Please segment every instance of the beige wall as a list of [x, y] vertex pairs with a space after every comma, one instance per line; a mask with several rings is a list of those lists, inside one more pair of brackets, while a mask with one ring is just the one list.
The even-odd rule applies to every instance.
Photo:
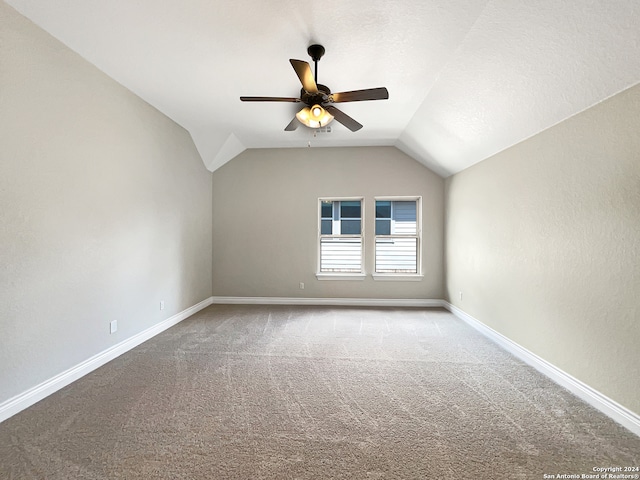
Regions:
[[[211, 175], [205, 168], [188, 133], [8, 7], [4, 2], [0, 6], [0, 403], [36, 385], [211, 295]], [[109, 335], [109, 322], [117, 318], [120, 328], [115, 335]], [[159, 300], [165, 300], [166, 310], [159, 311]]]
[[558, 367], [635, 412], [640, 413], [640, 389], [638, 379], [640, 354], [640, 86], [636, 86], [448, 179], [447, 184], [446, 247], [447, 295], [451, 302], [484, 323]]
[[[247, 151], [213, 173], [214, 206], [213, 211], [213, 293], [219, 296], [325, 297], [386, 298], [443, 298], [443, 211], [444, 180], [393, 147], [356, 147], [348, 148], [255, 149]], [[374, 217], [374, 197], [384, 195], [422, 195], [423, 248], [422, 265], [424, 276], [422, 282], [391, 282], [373, 281], [370, 275], [364, 281], [320, 281], [316, 279], [317, 259], [318, 197], [361, 196], [365, 198], [365, 267], [367, 274], [373, 271], [373, 241]], [[299, 282], [306, 284], [304, 291], [299, 288]]]

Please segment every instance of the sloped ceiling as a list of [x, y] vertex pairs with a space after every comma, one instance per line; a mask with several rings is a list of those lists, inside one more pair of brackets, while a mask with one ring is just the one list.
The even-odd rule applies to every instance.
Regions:
[[[247, 148], [389, 145], [397, 147], [444, 177], [462, 170], [569, 117], [640, 81], [640, 2], [636, 0], [488, 0], [352, 0], [348, 1], [264, 0], [6, 0], [8, 4], [189, 131], [207, 167], [213, 171]], [[355, 134], [334, 121], [331, 133], [317, 133], [303, 126], [292, 132], [283, 131], [301, 105], [288, 103], [240, 103], [240, 95], [299, 96], [300, 84], [288, 60], [294, 58], [312, 62], [305, 50], [311, 43], [322, 43], [327, 50], [318, 67], [318, 81], [329, 86], [333, 92], [387, 86], [390, 100], [340, 104], [340, 108], [365, 126]]]

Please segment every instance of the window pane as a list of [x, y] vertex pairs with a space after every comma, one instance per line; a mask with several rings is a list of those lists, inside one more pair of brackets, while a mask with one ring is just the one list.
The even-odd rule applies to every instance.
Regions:
[[376, 239], [376, 246], [375, 261], [377, 273], [417, 273], [417, 245], [418, 243], [416, 238], [385, 238], [383, 239]]
[[376, 201], [376, 218], [391, 218], [391, 202], [389, 201]]
[[362, 238], [322, 238], [320, 242], [320, 272], [360, 273], [362, 270]]
[[361, 201], [343, 201], [339, 204], [341, 209], [340, 214], [341, 218], [361, 218]]
[[389, 235], [391, 232], [391, 221], [387, 219], [376, 219], [376, 225], [375, 234], [378, 235]]
[[323, 219], [322, 221], [321, 219], [321, 234], [326, 235], [332, 234], [332, 223], [333, 223], [331, 219], [327, 219], [327, 220]]
[[415, 235], [417, 231], [416, 215], [417, 207], [416, 209], [417, 201], [394, 201], [394, 214], [393, 212], [394, 220], [394, 229], [393, 233], [396, 234]]
[[322, 201], [321, 206], [321, 217], [324, 218], [332, 218], [332, 214], [333, 202]]
[[354, 220], [350, 220], [342, 219], [341, 222], [341, 234], [361, 234], [361, 219]]

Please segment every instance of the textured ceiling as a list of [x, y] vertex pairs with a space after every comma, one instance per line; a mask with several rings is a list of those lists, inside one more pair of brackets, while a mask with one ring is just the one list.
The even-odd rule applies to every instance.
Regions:
[[[208, 169], [214, 170], [247, 148], [394, 145], [443, 176], [454, 174], [640, 81], [640, 2], [636, 0], [488, 0], [362, 0], [313, 2], [304, 0], [6, 0], [14, 8], [189, 131]], [[354, 133], [334, 121], [331, 133], [317, 133], [302, 126], [292, 133], [283, 130], [301, 106], [289, 103], [241, 103], [240, 95], [299, 96], [300, 84], [288, 60], [292, 58], [311, 61], [305, 50], [310, 43], [322, 43], [327, 50], [318, 67], [319, 82], [328, 85], [334, 92], [384, 86], [389, 89], [390, 100], [340, 104], [340, 108], [365, 126]]]

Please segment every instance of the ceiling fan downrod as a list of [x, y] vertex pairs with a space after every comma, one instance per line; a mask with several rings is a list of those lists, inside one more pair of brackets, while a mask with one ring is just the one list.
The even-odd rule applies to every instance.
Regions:
[[322, 57], [325, 53], [325, 48], [321, 45], [317, 44], [313, 44], [308, 47], [307, 51], [311, 58], [313, 59], [315, 67], [315, 78], [316, 84], [318, 81], [318, 62]]

